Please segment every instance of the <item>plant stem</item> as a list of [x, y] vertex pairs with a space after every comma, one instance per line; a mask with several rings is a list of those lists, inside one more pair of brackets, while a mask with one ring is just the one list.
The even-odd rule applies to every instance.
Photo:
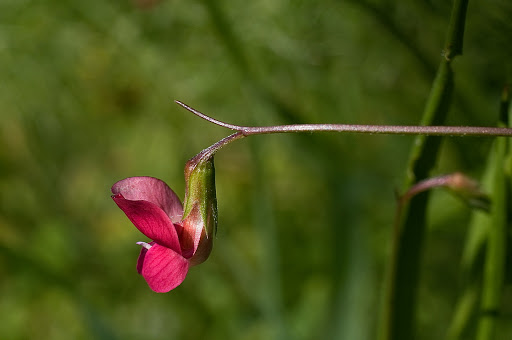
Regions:
[[[486, 137], [503, 136], [512, 137], [512, 128], [461, 126], [423, 126], [389, 125], [369, 125], [347, 124], [306, 124], [286, 125], [264, 126], [250, 127], [252, 126], [242, 126], [226, 123], [208, 116], [180, 101], [174, 101], [184, 108], [198, 116], [214, 124], [240, 132], [244, 136], [267, 134], [309, 132], [344, 132], [374, 134], [424, 135], [427, 136], [467, 136]], [[238, 137], [228, 142], [238, 139], [243, 137]]]
[[[422, 251], [426, 226], [426, 211], [429, 198], [429, 192], [424, 192], [410, 199], [408, 204], [403, 207], [395, 223], [393, 246], [386, 286], [382, 318], [378, 335], [381, 340], [409, 340], [415, 338], [416, 307]], [[442, 58], [428, 98], [422, 120], [421, 125], [442, 125], [446, 118], [453, 93], [453, 73], [451, 67], [451, 62], [455, 56], [462, 53], [462, 44], [466, 9], [468, 1], [456, 0], [453, 6], [447, 37]], [[421, 135], [416, 138], [411, 155], [403, 190], [406, 191], [417, 182], [426, 178], [435, 164], [441, 141], [439, 137]]]
[[196, 164], [196, 165], [203, 161], [205, 161], [212, 157], [217, 151], [226, 145], [238, 139], [245, 137], [243, 133], [239, 131], [228, 136], [224, 138], [207, 148], [203, 150], [198, 154], [188, 161]]
[[451, 61], [454, 57], [458, 55], [462, 55], [463, 42], [463, 38], [465, 25], [465, 21], [468, 3], [468, 0], [455, 0], [451, 16], [448, 30], [447, 39], [445, 46], [444, 53], [446, 60]]
[[507, 206], [506, 191], [507, 187], [503, 165], [505, 161], [507, 141], [502, 138], [495, 140], [496, 154], [493, 180], [491, 213], [486, 248], [486, 256], [484, 268], [480, 316], [477, 331], [476, 340], [490, 340], [495, 338], [495, 330], [501, 304], [504, 279], [506, 247], [507, 232], [506, 225]]
[[[509, 142], [503, 138], [497, 138], [494, 143], [494, 149], [495, 155], [492, 166], [492, 204], [487, 233], [486, 251], [482, 287], [481, 305], [476, 340], [491, 340], [495, 338], [497, 322], [500, 310], [504, 283], [507, 246], [507, 208], [510, 204], [509, 200], [510, 196], [510, 183], [509, 172], [505, 173], [505, 164], [510, 156]], [[505, 125], [511, 123], [508, 116], [510, 105], [510, 94], [507, 86], [504, 88], [500, 108], [500, 124]]]

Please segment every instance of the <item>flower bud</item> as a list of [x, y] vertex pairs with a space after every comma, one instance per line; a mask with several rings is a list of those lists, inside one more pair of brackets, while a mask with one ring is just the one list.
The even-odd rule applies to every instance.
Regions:
[[484, 193], [481, 190], [478, 183], [474, 180], [461, 173], [457, 172], [448, 177], [446, 183], [446, 187], [456, 194], [460, 197], [471, 206], [485, 211], [489, 211], [491, 202], [489, 197]]
[[181, 242], [183, 255], [188, 258], [191, 265], [196, 265], [205, 261], [208, 257], [211, 251], [213, 244], [213, 237], [216, 231], [217, 225], [217, 208], [214, 161], [212, 156], [206, 159], [196, 157], [187, 162], [185, 169], [186, 188], [182, 224], [183, 229]]

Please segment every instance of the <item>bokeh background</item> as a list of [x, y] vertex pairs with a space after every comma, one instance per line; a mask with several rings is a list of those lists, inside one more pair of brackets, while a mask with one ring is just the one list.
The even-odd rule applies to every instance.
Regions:
[[[193, 116], [173, 103], [176, 98], [219, 119], [242, 125], [265, 125], [299, 123], [418, 124], [441, 53], [452, 2], [437, 0], [399, 1], [282, 1], [189, 1], [167, 0], [110, 1], [0, 0], [0, 339], [372, 339], [375, 334], [385, 268], [390, 251], [396, 192], [401, 186], [413, 137], [340, 134], [317, 134], [256, 136], [231, 144], [216, 155], [219, 228], [210, 260], [191, 270], [182, 286], [167, 294], [154, 294], [135, 270], [140, 241], [146, 241], [110, 199], [110, 185], [124, 177], [146, 175], [163, 179], [183, 198], [184, 189], [183, 170], [186, 160], [231, 132]], [[463, 56], [455, 60], [456, 92], [448, 123], [455, 125], [495, 125], [502, 87], [509, 81], [512, 44], [512, 7], [507, 0], [469, 3]], [[429, 215], [429, 231], [423, 262], [418, 315], [418, 339], [443, 338], [450, 321], [459, 288], [459, 261], [470, 209], [445, 192], [434, 192]], [[491, 139], [447, 138], [435, 174], [461, 171], [479, 179]], [[511, 320], [511, 290], [504, 320]]]

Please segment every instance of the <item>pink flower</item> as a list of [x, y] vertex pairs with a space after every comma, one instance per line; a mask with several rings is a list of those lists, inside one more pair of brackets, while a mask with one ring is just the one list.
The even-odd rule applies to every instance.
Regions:
[[137, 270], [146, 280], [150, 288], [156, 292], [167, 292], [175, 288], [184, 281], [190, 266], [196, 265], [203, 262], [211, 254], [213, 233], [216, 228], [216, 206], [213, 164], [213, 159], [205, 163], [188, 164], [186, 173], [187, 191], [185, 202], [185, 215], [183, 206], [175, 193], [161, 180], [151, 177], [133, 177], [122, 180], [114, 184], [112, 188], [112, 197], [115, 202], [137, 228], [152, 241], [148, 243], [144, 242], [136, 242], [142, 247], [137, 264]]

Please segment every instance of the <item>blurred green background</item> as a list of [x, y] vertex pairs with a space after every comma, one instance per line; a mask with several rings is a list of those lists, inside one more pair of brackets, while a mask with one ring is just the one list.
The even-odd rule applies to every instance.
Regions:
[[[186, 160], [231, 132], [196, 118], [172, 102], [176, 98], [218, 119], [242, 125], [264, 125], [297, 123], [418, 124], [438, 62], [450, 15], [451, 1], [286, 1], [282, 0], [242, 1], [66, 1], [0, 0], [0, 339], [371, 339], [375, 335], [385, 267], [389, 255], [396, 193], [403, 180], [412, 137], [339, 134], [316, 134], [255, 136], [228, 146], [216, 156], [219, 227], [212, 256], [206, 263], [192, 269], [182, 285], [168, 294], [154, 294], [134, 269], [139, 251], [136, 241], [146, 241], [110, 199], [110, 185], [125, 177], [147, 175], [163, 179], [183, 198], [183, 170]], [[449, 120], [450, 125], [495, 125], [502, 86], [509, 80], [512, 45], [511, 3], [495, 0], [469, 4], [464, 53], [455, 63], [456, 93]], [[470, 209], [445, 192], [434, 192], [429, 218], [430, 230], [424, 254], [418, 316], [418, 339], [442, 338], [448, 326], [459, 288], [459, 260]], [[462, 171], [478, 179], [491, 139], [452, 138], [445, 141], [437, 173]], [[512, 293], [508, 287], [505, 320], [512, 319]]]

